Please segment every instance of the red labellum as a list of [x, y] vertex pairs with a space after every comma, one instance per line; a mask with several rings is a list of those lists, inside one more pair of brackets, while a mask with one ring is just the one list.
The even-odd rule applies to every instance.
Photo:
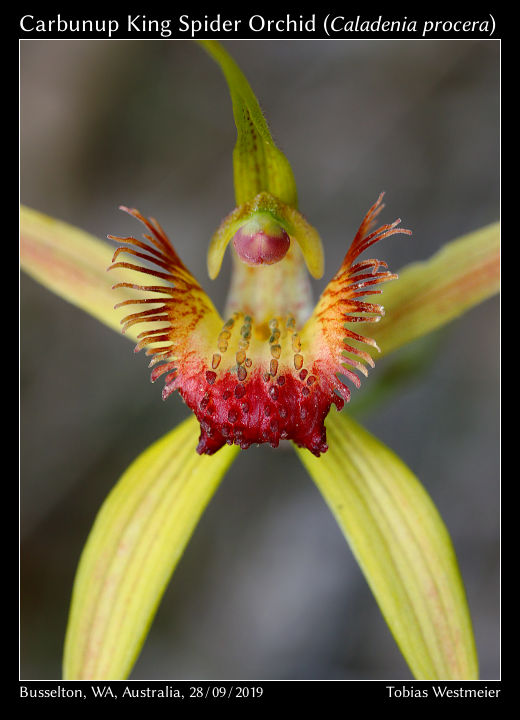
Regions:
[[[261, 370], [256, 370], [244, 385], [239, 382], [236, 375], [227, 373], [212, 385], [207, 386], [204, 375], [195, 376], [178, 388], [187, 405], [194, 411], [201, 425], [201, 434], [197, 451], [211, 455], [227, 443], [235, 443], [244, 449], [255, 443], [269, 443], [276, 448], [282, 438], [292, 439], [299, 447], [305, 447], [318, 456], [328, 449], [324, 421], [333, 402], [340, 410], [345, 402], [331, 390], [316, 386], [312, 391], [291, 374], [284, 375], [284, 383], [275, 385], [270, 381], [266, 381]], [[206, 400], [208, 392], [212, 402]]]

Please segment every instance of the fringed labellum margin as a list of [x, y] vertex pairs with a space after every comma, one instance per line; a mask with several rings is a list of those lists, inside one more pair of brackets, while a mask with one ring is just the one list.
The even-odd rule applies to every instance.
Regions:
[[[109, 236], [123, 244], [115, 251], [112, 267], [126, 268], [154, 276], [163, 282], [159, 285], [122, 284], [156, 295], [126, 302], [116, 305], [145, 304], [147, 309], [128, 315], [122, 320], [124, 330], [137, 323], [150, 323], [152, 327], [140, 333], [136, 351], [146, 348], [146, 354], [151, 356], [152, 381], [165, 375], [164, 399], [177, 390], [198, 418], [202, 429], [197, 452], [212, 454], [226, 444], [236, 444], [245, 449], [252, 444], [269, 443], [276, 448], [281, 439], [289, 439], [318, 456], [327, 450], [324, 421], [333, 403], [340, 410], [351, 395], [345, 380], [359, 387], [361, 381], [355, 370], [367, 376], [367, 366], [374, 367], [373, 358], [362, 347], [368, 345], [377, 349], [376, 342], [349, 329], [350, 323], [377, 322], [385, 312], [381, 305], [366, 302], [361, 298], [382, 292], [376, 286], [397, 276], [389, 272], [385, 263], [372, 259], [355, 262], [360, 254], [376, 242], [395, 233], [411, 233], [397, 227], [401, 220], [369, 232], [382, 207], [382, 194], [364, 218], [339, 270], [324, 290], [310, 317], [304, 322], [288, 307], [248, 308], [248, 298], [255, 290], [247, 284], [262, 282], [262, 274], [274, 266], [261, 255], [268, 247], [273, 251], [266, 253], [282, 274], [294, 272], [291, 263], [303, 262], [300, 250], [288, 251], [295, 241], [287, 230], [261, 215], [246, 218], [237, 211], [230, 215], [235, 237], [239, 233], [239, 251], [244, 237], [262, 233], [253, 251], [254, 264], [271, 266], [255, 268], [239, 291], [245, 304], [223, 321], [204, 291], [179, 258], [164, 232], [156, 221], [146, 219], [135, 210], [123, 209], [142, 221], [149, 231], [142, 241], [132, 237], [120, 238]], [[156, 267], [115, 261], [124, 252]], [[227, 230], [224, 248], [234, 235]], [[296, 213], [278, 201], [283, 211]], [[266, 236], [275, 237], [276, 241], [270, 246]]]

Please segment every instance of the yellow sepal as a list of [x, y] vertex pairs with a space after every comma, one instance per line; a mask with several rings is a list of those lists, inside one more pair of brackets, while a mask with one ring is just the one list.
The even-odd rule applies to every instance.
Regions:
[[470, 616], [456, 558], [448, 532], [431, 499], [412, 472], [394, 453], [343, 413], [331, 412], [326, 421], [329, 450], [318, 459], [305, 450], [297, 449], [300, 458], [320, 490], [348, 541], [399, 647], [416, 678], [451, 680], [474, 679], [478, 677], [478, 666]]
[[196, 449], [199, 427], [196, 417], [192, 416], [142, 453], [128, 468], [110, 494], [100, 510], [81, 557], [75, 581], [65, 645], [64, 679], [125, 679], [129, 673], [148, 631], [167, 583], [202, 513], [239, 449], [226, 446], [213, 457], [197, 455]]

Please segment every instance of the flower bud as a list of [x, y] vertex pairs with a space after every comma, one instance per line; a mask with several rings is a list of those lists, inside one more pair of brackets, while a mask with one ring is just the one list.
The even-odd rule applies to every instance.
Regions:
[[286, 254], [290, 245], [290, 238], [286, 231], [268, 214], [257, 213], [240, 227], [233, 237], [233, 245], [239, 257], [245, 264], [254, 266], [265, 264], [270, 265], [279, 262]]

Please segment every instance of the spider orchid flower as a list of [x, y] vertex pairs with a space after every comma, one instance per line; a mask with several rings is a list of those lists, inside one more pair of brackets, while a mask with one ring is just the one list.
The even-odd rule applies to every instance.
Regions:
[[338, 272], [327, 286], [309, 318], [310, 296], [305, 264], [315, 275], [322, 274], [323, 254], [319, 236], [294, 207], [286, 206], [265, 190], [229, 214], [213, 238], [208, 255], [209, 273], [214, 277], [218, 272], [227, 243], [233, 238], [235, 266], [225, 322], [204, 291], [184, 265], [157, 221], [145, 219], [138, 211], [122, 208], [140, 220], [148, 230], [143, 242], [133, 237], [113, 238], [125, 243], [116, 250], [114, 260], [124, 252], [161, 269], [119, 261], [110, 267], [134, 270], [165, 280], [169, 285], [131, 285], [132, 289], [155, 293], [156, 297], [123, 301], [117, 307], [144, 303], [148, 307], [123, 318], [123, 331], [142, 322], [153, 327], [139, 333], [135, 350], [151, 355], [152, 381], [164, 375], [163, 400], [176, 389], [199, 420], [201, 431], [197, 452], [212, 454], [227, 444], [235, 443], [243, 449], [268, 441], [274, 448], [285, 438], [319, 456], [328, 449], [324, 421], [333, 403], [339, 411], [350, 398], [347, 379], [359, 388], [360, 379], [355, 370], [367, 376], [366, 366], [374, 366], [372, 356], [358, 345], [377, 347], [376, 342], [349, 329], [349, 324], [378, 321], [384, 311], [381, 305], [366, 302], [364, 296], [382, 292], [376, 286], [398, 276], [387, 271], [385, 263], [374, 259], [359, 261], [359, 255], [376, 242], [395, 233], [411, 233], [398, 227], [399, 220], [369, 232], [382, 207], [382, 194], [366, 215]]
[[[140, 455], [125, 472], [101, 508], [82, 555], [75, 582], [65, 646], [64, 677], [118, 679], [129, 675], [168, 581], [206, 505], [236, 455], [253, 444], [291, 442], [342, 529], [414, 677], [425, 679], [470, 679], [478, 676], [477, 660], [467, 601], [449, 535], [429, 496], [403, 462], [344, 413], [339, 412], [375, 362], [370, 351], [388, 352], [442, 325], [498, 290], [498, 230], [497, 223], [453, 242], [427, 262], [406, 268], [384, 291], [386, 317], [382, 305], [367, 301], [396, 276], [383, 261], [362, 255], [373, 245], [398, 233], [411, 234], [399, 226], [401, 220], [375, 227], [383, 206], [382, 193], [364, 217], [340, 267], [313, 307], [309, 275], [320, 278], [324, 268], [322, 244], [317, 232], [298, 211], [296, 188], [290, 164], [274, 143], [251, 87], [233, 60], [217, 42], [201, 43], [220, 66], [230, 89], [238, 138], [233, 157], [236, 205], [211, 238], [208, 254], [209, 277], [217, 277], [228, 245], [233, 258], [233, 275], [223, 316], [179, 257], [159, 222], [122, 207], [145, 226], [143, 238], [109, 236], [120, 244], [113, 255], [108, 246], [73, 228], [28, 209], [22, 210], [22, 264], [32, 276], [113, 328], [121, 328], [150, 359], [152, 381], [164, 379], [163, 399], [177, 392], [194, 414]], [[114, 279], [112, 291], [105, 272], [107, 265]], [[358, 332], [361, 323], [369, 323], [369, 332]]]

